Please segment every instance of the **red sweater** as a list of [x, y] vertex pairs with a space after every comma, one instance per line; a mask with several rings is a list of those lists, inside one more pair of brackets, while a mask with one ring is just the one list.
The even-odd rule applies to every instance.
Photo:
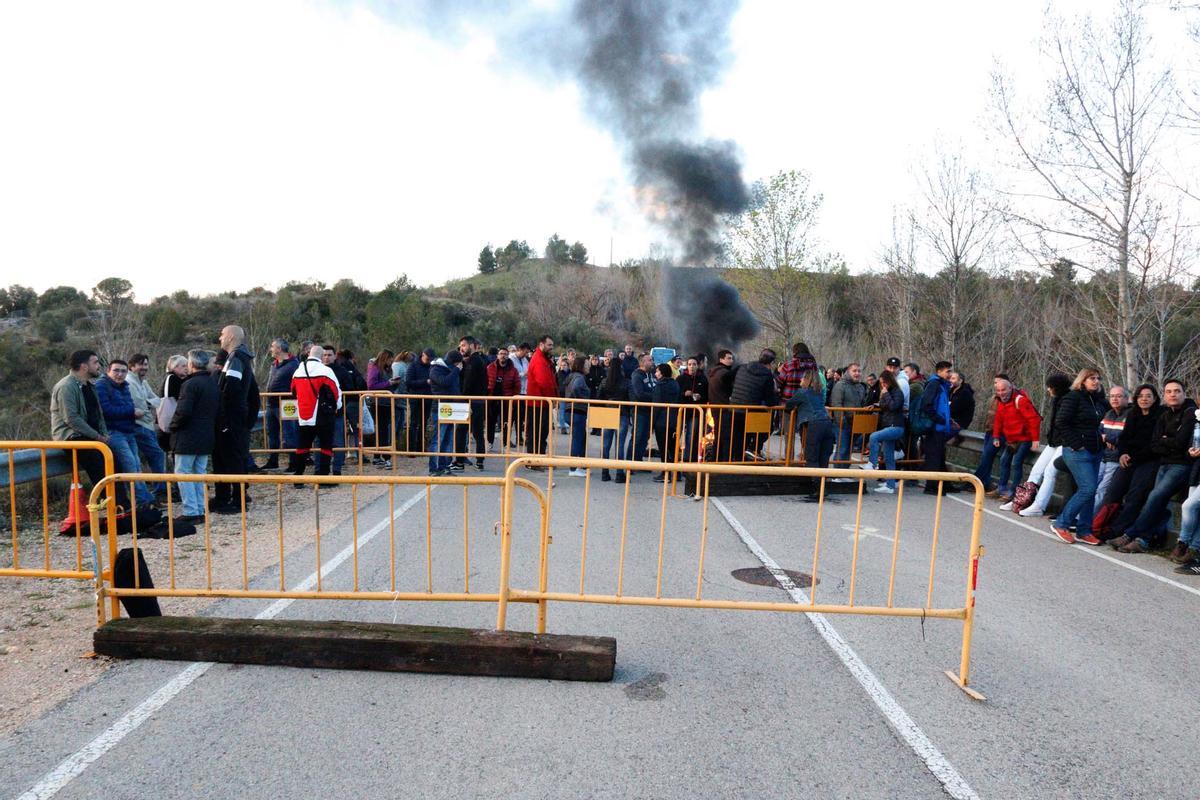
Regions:
[[1004, 437], [1007, 442], [1015, 442], [1038, 441], [1040, 437], [1041, 418], [1033, 403], [1023, 391], [1014, 389], [1008, 402], [998, 400], [992, 430], [993, 438]]
[[547, 356], [539, 349], [535, 349], [530, 359], [527, 376], [527, 395], [533, 397], [556, 397], [558, 393], [557, 383], [552, 365]]

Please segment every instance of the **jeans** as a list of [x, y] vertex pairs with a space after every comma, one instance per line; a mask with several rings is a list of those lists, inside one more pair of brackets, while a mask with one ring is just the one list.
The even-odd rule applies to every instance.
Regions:
[[1104, 503], [1104, 497], [1116, 474], [1119, 467], [1119, 461], [1102, 461], [1100, 469], [1096, 494], [1094, 501], [1094, 506], [1098, 511]]
[[650, 410], [634, 410], [632, 423], [633, 427], [632, 436], [632, 455], [631, 460], [638, 461], [645, 461], [652, 424]]
[[[199, 482], [182, 482], [178, 483], [182, 504], [182, 514], [186, 516], [201, 516], [204, 512], [204, 497], [206, 489], [206, 484]], [[175, 473], [189, 475], [201, 475], [206, 474], [210, 455], [205, 454], [185, 454], [175, 453]]]
[[1062, 454], [1063, 448], [1059, 446], [1043, 448], [1031, 472], [1029, 480], [1039, 486], [1037, 494], [1029, 508], [1042, 512], [1046, 510], [1055, 488], [1058, 471], [1053, 462]]
[[996, 455], [1005, 445], [1005, 440], [1001, 436], [999, 448], [994, 443], [992, 435], [985, 435], [979, 464], [974, 473], [986, 489], [992, 487], [992, 470]]
[[[628, 446], [630, 427], [630, 417], [628, 413], [621, 412], [619, 416], [619, 430], [605, 429], [602, 436], [602, 457], [606, 459], [610, 458], [610, 452], [615, 442], [616, 451], [613, 457], [620, 461], [629, 458]], [[618, 474], [624, 474], [620, 470]]]
[[430, 400], [426, 398], [409, 398], [408, 403], [408, 436], [406, 446], [408, 453], [420, 453], [427, 452], [426, 433], [426, 425], [429, 415]]
[[1099, 452], [1091, 452], [1085, 449], [1063, 448], [1063, 457], [1078, 487], [1066, 504], [1055, 521], [1057, 527], [1066, 529], [1075, 523], [1077, 536], [1090, 535], [1094, 511], [1093, 504], [1095, 495], [1101, 456]]
[[1200, 485], [1190, 487], [1188, 495], [1182, 506], [1182, 516], [1179, 537], [1179, 542], [1193, 549], [1200, 550]]
[[[135, 437], [140, 455], [149, 464], [149, 471], [157, 473], [166, 473], [166, 459], [165, 454], [159, 445], [156, 433], [142, 425], [137, 425], [135, 429]], [[159, 482], [148, 485], [149, 490], [154, 493], [160, 493], [165, 491], [165, 483]]]
[[[904, 426], [893, 426], [874, 431], [868, 438], [869, 453], [868, 464], [877, 465], [881, 448], [885, 458], [886, 469], [891, 470], [896, 469], [895, 452], [895, 443], [903, 437], [905, 430]], [[896, 481], [890, 479], [885, 482], [891, 488], [896, 488]]]
[[1004, 448], [1000, 460], [1000, 476], [998, 488], [999, 493], [1005, 495], [1011, 495], [1016, 486], [1021, 482], [1024, 461], [1031, 449], [1032, 441], [1008, 443]]
[[[140, 458], [135, 434], [116, 431], [109, 431], [109, 447], [113, 453], [116, 468], [119, 472], [132, 473], [141, 472]], [[142, 482], [135, 482], [134, 487], [134, 497], [138, 506], [151, 503], [155, 500], [153, 495]]]
[[828, 468], [836, 439], [835, 428], [829, 419], [811, 421], [808, 425], [807, 437], [805, 441], [805, 467]]
[[[298, 439], [298, 423], [294, 420], [283, 420], [281, 424], [278, 401], [271, 401], [267, 406], [264, 422], [266, 427], [268, 442], [268, 448], [273, 451], [277, 451], [281, 449], [294, 450]], [[277, 462], [278, 458], [278, 452], [272, 452], [268, 457]]]
[[[345, 438], [346, 430], [344, 417], [339, 413], [334, 422], [331, 437], [334, 451], [332, 458], [332, 474], [340, 475], [345, 462], [346, 454], [344, 450], [338, 450], [345, 446]], [[322, 453], [318, 453], [316, 460], [317, 474], [329, 474], [329, 470], [325, 469], [324, 461], [328, 458]]]
[[587, 426], [587, 414], [584, 412], [573, 412], [569, 413], [568, 420], [571, 432], [571, 440], [570, 455], [573, 457], [584, 457], [586, 450], [586, 443], [588, 431]]
[[848, 413], [843, 418], [840, 424], [840, 434], [837, 438], [837, 461], [844, 462], [849, 460], [853, 437], [852, 433], [853, 427], [853, 415]]
[[454, 443], [455, 425], [434, 423], [434, 434], [429, 444], [431, 455], [429, 459], [429, 474], [446, 470], [452, 464], [452, 455], [437, 455], [441, 453], [448, 454], [453, 451]]
[[1125, 533], [1129, 537], [1138, 538], [1144, 547], [1150, 547], [1150, 534], [1162, 524], [1162, 517], [1166, 511], [1168, 502], [1180, 489], [1187, 485], [1191, 469], [1190, 464], [1162, 464], [1158, 470], [1153, 487], [1139, 515]]

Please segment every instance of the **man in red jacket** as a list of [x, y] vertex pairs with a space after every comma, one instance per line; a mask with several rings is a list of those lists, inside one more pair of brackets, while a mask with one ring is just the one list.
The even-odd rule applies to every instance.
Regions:
[[[307, 357], [294, 372], [290, 385], [292, 394], [297, 400], [299, 420], [298, 446], [291, 457], [289, 471], [296, 475], [303, 475], [305, 468], [305, 463], [315, 439], [320, 441], [320, 452], [323, 458], [317, 460], [316, 475], [328, 475], [332, 462], [334, 442], [333, 431], [338, 412], [342, 407], [341, 389], [335, 373], [321, 361], [325, 351], [321, 346], [313, 345]], [[328, 404], [323, 410], [321, 403], [323, 395]]]
[[[527, 376], [527, 396], [531, 398], [536, 397], [556, 397], [558, 393], [556, 380], [550, 356], [554, 346], [554, 341], [549, 335], [542, 335], [530, 359]], [[527, 403], [527, 420], [526, 429], [527, 451], [532, 454], [544, 454], [547, 450], [547, 441], [550, 428], [549, 404], [530, 400]]]
[[1013, 493], [1023, 477], [1023, 464], [1030, 450], [1037, 446], [1040, 436], [1041, 418], [1032, 401], [1023, 391], [1014, 387], [1010, 381], [997, 378], [995, 383], [997, 403], [992, 432], [993, 446], [1000, 449], [1002, 440], [1005, 445], [1001, 458], [999, 484], [995, 493], [1005, 501], [1011, 500]]
[[487, 422], [487, 440], [490, 452], [496, 453], [495, 436], [497, 426], [501, 431], [503, 443], [510, 442], [510, 427], [512, 423], [514, 401], [506, 399], [520, 394], [520, 374], [515, 364], [510, 360], [508, 348], [502, 347], [498, 350], [496, 360], [487, 366], [487, 392], [493, 399], [488, 401]]

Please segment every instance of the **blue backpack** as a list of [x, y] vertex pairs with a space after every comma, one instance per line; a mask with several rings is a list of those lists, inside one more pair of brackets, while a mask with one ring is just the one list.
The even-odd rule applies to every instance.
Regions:
[[924, 392], [910, 404], [908, 416], [908, 425], [910, 434], [920, 436], [933, 432], [935, 426], [934, 421], [925, 410], [926, 394], [931, 391], [935, 391], [928, 384]]

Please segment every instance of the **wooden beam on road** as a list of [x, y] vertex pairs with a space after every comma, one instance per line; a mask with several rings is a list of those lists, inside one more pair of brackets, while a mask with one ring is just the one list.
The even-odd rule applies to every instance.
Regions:
[[96, 653], [119, 658], [144, 658], [338, 669], [355, 669], [585, 681], [611, 681], [615, 666], [616, 643], [614, 638], [343, 621], [267, 620], [167, 616], [113, 619], [93, 633]]

